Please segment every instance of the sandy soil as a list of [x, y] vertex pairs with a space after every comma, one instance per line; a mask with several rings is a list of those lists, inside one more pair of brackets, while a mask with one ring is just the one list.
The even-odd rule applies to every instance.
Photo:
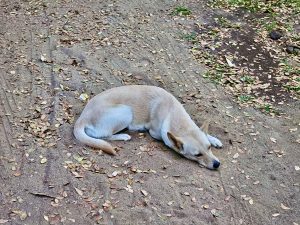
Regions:
[[[282, 107], [286, 114], [280, 117], [273, 118], [251, 108], [240, 108], [220, 86], [215, 86], [201, 76], [204, 69], [190, 54], [187, 43], [180, 38], [180, 27], [204, 22], [201, 16], [208, 11], [201, 2], [192, 10], [199, 15], [198, 19], [175, 18], [169, 13], [180, 3], [173, 1], [98, 1], [94, 0], [32, 1], [2, 0], [0, 4], [0, 214], [0, 224], [41, 224], [76, 224], [80, 225], [97, 224], [121, 225], [208, 224], [280, 224], [293, 225], [300, 224], [300, 176], [299, 125], [300, 121], [299, 102], [294, 101]], [[119, 156], [112, 157], [77, 143], [72, 134], [72, 126], [85, 104], [78, 97], [83, 93], [92, 96], [108, 88], [128, 84], [148, 84], [161, 86], [175, 95], [185, 106], [187, 110], [199, 125], [207, 118], [212, 120], [210, 132], [220, 138], [224, 144], [223, 150], [213, 150], [222, 163], [219, 171], [211, 171], [200, 167], [195, 163], [180, 157], [146, 134], [132, 133], [133, 139], [127, 143], [117, 142], [112, 143], [119, 148]]]

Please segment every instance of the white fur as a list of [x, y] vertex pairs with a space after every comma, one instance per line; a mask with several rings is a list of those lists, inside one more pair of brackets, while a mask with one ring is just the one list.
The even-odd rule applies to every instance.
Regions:
[[[151, 136], [156, 139], [161, 140], [169, 147], [189, 159], [196, 161], [200, 164], [212, 169], [215, 161], [220, 162], [213, 154], [210, 149], [211, 145], [218, 148], [223, 146], [221, 142], [216, 138], [207, 134], [208, 123], [207, 122], [202, 130], [194, 123], [183, 107], [174, 96], [162, 89], [155, 86], [133, 85], [131, 86], [126, 86], [110, 89], [97, 95], [89, 101], [75, 125], [74, 130], [75, 137], [82, 142], [93, 147], [98, 147], [111, 154], [116, 154], [111, 145], [101, 139], [112, 140], [121, 140], [126, 141], [131, 139], [130, 135], [119, 132], [127, 128], [130, 130], [141, 131], [148, 130]], [[204, 156], [201, 158], [196, 156], [200, 154]]]

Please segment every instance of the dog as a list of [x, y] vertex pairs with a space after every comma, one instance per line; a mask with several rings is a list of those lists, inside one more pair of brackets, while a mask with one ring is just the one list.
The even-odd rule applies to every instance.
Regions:
[[188, 159], [198, 162], [200, 166], [206, 167], [210, 169], [217, 169], [220, 165], [220, 161], [213, 154], [210, 147], [221, 148], [223, 145], [220, 140], [212, 136], [207, 133], [209, 123], [205, 122], [200, 128], [195, 124], [182, 105], [173, 95], [161, 88], [155, 86], [139, 85], [130, 85], [113, 88], [105, 91], [92, 98], [87, 104], [75, 124], [73, 133], [77, 140], [89, 146], [100, 149], [109, 154], [116, 155], [116, 151], [106, 140], [118, 140], [127, 141], [132, 138], [127, 134], [119, 132], [125, 129], [136, 131], [149, 131], [150, 135], [155, 139], [163, 141], [167, 146]]

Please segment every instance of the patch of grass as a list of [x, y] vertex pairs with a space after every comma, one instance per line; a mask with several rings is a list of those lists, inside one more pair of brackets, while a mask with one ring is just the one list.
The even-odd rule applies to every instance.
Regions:
[[261, 108], [263, 112], [270, 114], [276, 115], [280, 115], [280, 112], [271, 105], [269, 104], [264, 104], [266, 105], [262, 105]]
[[242, 77], [241, 76], [240, 80], [245, 83], [249, 84], [253, 84], [254, 83], [254, 79], [250, 76], [246, 75]]
[[223, 76], [223, 73], [219, 72], [216, 72], [208, 71], [202, 76], [205, 78], [209, 78], [212, 82], [216, 84], [220, 84], [222, 80]]
[[280, 64], [282, 67], [283, 65], [282, 70], [285, 74], [286, 75], [290, 76], [294, 74], [299, 75], [300, 73], [300, 69], [296, 67], [291, 65], [288, 61], [287, 59], [284, 59]]
[[273, 22], [268, 23], [267, 22], [264, 26], [264, 28], [269, 32], [277, 28], [277, 22], [275, 21], [271, 21]]
[[272, 109], [272, 106], [269, 104], [265, 104], [267, 105], [263, 105], [265, 106], [263, 107], [265, 112], [270, 113], [271, 113]]
[[177, 15], [184, 16], [191, 15], [191, 10], [186, 7], [182, 6], [177, 6], [179, 7], [176, 7], [172, 13], [173, 15]]
[[196, 41], [197, 35], [197, 34], [193, 32], [189, 34], [186, 34], [182, 35], [182, 38], [190, 42], [194, 42], [193, 43]]
[[240, 95], [238, 98], [239, 101], [243, 103], [245, 103], [250, 101], [254, 98], [252, 96], [246, 95]]
[[285, 85], [284, 87], [289, 91], [291, 91], [300, 92], [300, 85], [294, 85], [296, 86], [292, 85]]
[[244, 8], [251, 12], [267, 12], [271, 13], [274, 11], [274, 7], [286, 7], [292, 9], [292, 13], [296, 13], [300, 12], [300, 1], [298, 0], [280, 0], [272, 1], [252, 0], [211, 0], [211, 5], [215, 7], [236, 8], [241, 7], [239, 8]]
[[292, 91], [297, 93], [300, 94], [300, 77], [296, 77], [295, 79], [284, 86], [288, 91]]

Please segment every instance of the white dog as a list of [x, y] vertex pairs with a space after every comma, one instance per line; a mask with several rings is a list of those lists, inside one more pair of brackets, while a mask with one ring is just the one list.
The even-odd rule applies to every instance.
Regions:
[[88, 103], [76, 123], [74, 129], [74, 134], [77, 139], [83, 143], [92, 147], [99, 148], [107, 153], [115, 155], [116, 153], [112, 146], [102, 139], [111, 140], [121, 140], [126, 141], [132, 139], [128, 134], [118, 133], [126, 128], [138, 131], [148, 130], [151, 136], [156, 139], [161, 140], [169, 147], [185, 157], [192, 160], [196, 161], [201, 165], [211, 169], [216, 169], [220, 166], [220, 162], [213, 154], [211, 150], [211, 146], [218, 148], [222, 147], [221, 141], [214, 137], [207, 134], [208, 127], [208, 123], [204, 123], [201, 129], [195, 124], [183, 107], [175, 97], [163, 89], [156, 86], [136, 85], [113, 88], [105, 91], [92, 98]]

